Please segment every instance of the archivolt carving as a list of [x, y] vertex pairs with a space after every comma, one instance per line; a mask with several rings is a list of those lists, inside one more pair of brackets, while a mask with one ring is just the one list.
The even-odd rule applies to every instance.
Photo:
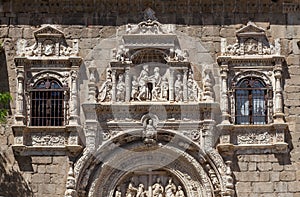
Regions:
[[69, 73], [59, 73], [51, 71], [43, 71], [41, 72], [40, 72], [31, 77], [27, 82], [27, 86], [32, 88], [36, 82], [37, 82], [41, 79], [52, 78], [54, 78], [60, 81], [61, 84], [66, 87], [67, 85], [68, 87]]
[[264, 73], [256, 71], [244, 71], [246, 72], [242, 72], [236, 75], [232, 80], [232, 84], [234, 85], [240, 81], [242, 79], [248, 77], [255, 77], [263, 79], [263, 80], [266, 84], [267, 86], [271, 88], [272, 86], [272, 82], [269, 77], [264, 74]]
[[[212, 196], [221, 195], [221, 191], [225, 192], [225, 181], [220, 177], [225, 176], [226, 167], [220, 155], [215, 151], [210, 151], [209, 156], [212, 160], [205, 160], [206, 155], [202, 155], [203, 160], [199, 161], [190, 154], [175, 147], [169, 143], [163, 146], [157, 145], [149, 147], [144, 145], [143, 141], [127, 142], [125, 147], [113, 143], [117, 139], [112, 139], [97, 151], [92, 154], [87, 152], [82, 157], [75, 165], [75, 174], [77, 182], [77, 191], [81, 191], [86, 190], [90, 197], [99, 195], [113, 197], [120, 195], [124, 195], [132, 189], [135, 192], [133, 196], [135, 197], [139, 194], [140, 197], [144, 195], [149, 197], [150, 187], [151, 185], [152, 195], [155, 188], [154, 186], [157, 182], [157, 178], [160, 178], [161, 184], [164, 191], [162, 195], [173, 196], [178, 190], [178, 195], [189, 196], [197, 196], [201, 195], [208, 196]], [[172, 178], [169, 188], [174, 189], [166, 190], [169, 182], [170, 178]], [[123, 139], [122, 135], [116, 137]], [[200, 150], [198, 154], [204, 154]], [[93, 186], [88, 189], [87, 185]], [[90, 176], [92, 171], [94, 176]], [[86, 196], [82, 194], [78, 196]]]

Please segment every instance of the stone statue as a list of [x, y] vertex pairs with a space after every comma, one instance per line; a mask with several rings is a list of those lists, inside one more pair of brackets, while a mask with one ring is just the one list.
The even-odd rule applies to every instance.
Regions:
[[178, 189], [175, 195], [175, 197], [185, 197], [184, 193], [181, 186], [178, 186]]
[[136, 197], [137, 189], [138, 188], [135, 188], [132, 182], [130, 182], [127, 189], [126, 194], [125, 196], [128, 197]]
[[120, 186], [118, 186], [116, 192], [115, 191], [115, 196], [113, 197], [122, 197], [122, 195], [121, 191]]
[[137, 190], [137, 194], [136, 197], [146, 197], [146, 192], [144, 190], [144, 185], [143, 184], [139, 184], [139, 186]]
[[140, 102], [142, 98], [143, 100], [147, 99], [148, 93], [148, 89], [147, 85], [149, 74], [149, 69], [148, 65], [144, 65], [143, 68], [143, 69], [140, 74], [138, 78], [139, 86], [140, 86], [139, 93], [138, 97], [137, 98]]
[[176, 187], [174, 183], [172, 182], [172, 178], [170, 178], [168, 182], [168, 184], [165, 188], [165, 197], [175, 197]]
[[137, 80], [137, 77], [135, 76], [133, 76], [132, 81], [132, 87], [131, 94], [131, 98], [134, 102], [135, 98], [136, 100], [139, 94], [139, 89], [138, 91], [139, 87], [139, 84]]
[[153, 120], [151, 119], [149, 119], [147, 125], [145, 126], [144, 135], [144, 143], [148, 145], [151, 145], [155, 143], [156, 142], [157, 134], [156, 128], [153, 125]]
[[177, 79], [174, 84], [175, 88], [175, 101], [183, 101], [183, 83], [182, 81], [181, 76], [179, 73], [177, 76]]
[[160, 182], [160, 178], [157, 178], [157, 182], [152, 186], [153, 193], [153, 197], [163, 197], [164, 189]]
[[116, 99], [119, 103], [121, 101], [124, 102], [125, 100], [125, 84], [123, 80], [123, 74], [121, 74], [120, 73], [119, 78], [116, 88], [117, 92], [116, 95]]
[[169, 94], [168, 96], [169, 92], [169, 84], [166, 78], [164, 77], [163, 76], [161, 83], [161, 100], [165, 100], [164, 101], [168, 100]]
[[153, 86], [152, 93], [151, 91], [152, 95], [152, 100], [157, 100], [159, 97], [160, 92], [161, 76], [159, 72], [159, 67], [155, 67], [154, 69], [154, 73], [153, 75], [149, 77], [149, 81], [152, 82]]

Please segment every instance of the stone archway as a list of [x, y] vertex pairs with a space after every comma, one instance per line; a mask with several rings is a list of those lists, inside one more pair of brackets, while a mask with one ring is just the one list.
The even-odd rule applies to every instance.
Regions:
[[140, 130], [136, 130], [117, 136], [109, 141], [94, 153], [86, 154], [85, 160], [79, 160], [74, 167], [82, 166], [77, 171], [77, 189], [79, 197], [88, 196], [88, 197], [101, 196], [114, 197], [117, 190], [121, 192], [124, 197], [130, 183], [133, 187], [137, 188], [139, 184], [143, 184], [146, 196], [153, 196], [152, 186], [156, 183], [156, 179], [159, 178], [164, 189], [167, 185], [171, 177], [178, 191], [178, 186], [181, 186], [183, 192], [186, 197], [208, 197], [229, 196], [231, 195], [225, 195], [228, 189], [226, 180], [226, 167], [219, 154], [211, 149], [212, 153], [205, 153], [194, 143], [187, 138], [170, 131], [158, 131], [158, 143], [150, 147], [145, 144], [140, 137]]

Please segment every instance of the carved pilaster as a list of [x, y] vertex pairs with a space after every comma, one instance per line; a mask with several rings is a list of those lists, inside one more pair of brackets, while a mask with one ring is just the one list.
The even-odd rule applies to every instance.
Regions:
[[174, 71], [171, 67], [170, 69], [170, 73], [169, 86], [169, 98], [170, 102], [174, 102]]
[[73, 162], [69, 162], [69, 169], [66, 185], [66, 189], [64, 197], [77, 197], [77, 193], [75, 189], [76, 184], [75, 181], [73, 166]]
[[89, 67], [90, 76], [88, 85], [89, 89], [89, 96], [88, 98], [89, 102], [95, 103], [96, 101], [96, 90], [95, 79], [96, 81], [95, 77], [96, 67]]
[[188, 92], [187, 83], [188, 73], [188, 69], [186, 69], [184, 70], [183, 79], [183, 98], [184, 102], [188, 102]]
[[230, 119], [229, 111], [229, 107], [228, 90], [227, 80], [228, 78], [228, 67], [227, 62], [223, 62], [223, 63], [221, 66], [220, 77], [221, 75], [221, 104], [222, 120], [222, 124], [230, 124], [229, 118]]
[[71, 71], [71, 89], [70, 106], [70, 111], [69, 124], [72, 125], [77, 125], [78, 123], [78, 112], [77, 107], [78, 109], [78, 105], [77, 94], [78, 96], [77, 87], [77, 71], [73, 71], [75, 70]]
[[284, 116], [283, 111], [282, 85], [282, 65], [281, 61], [277, 60], [278, 61], [275, 61], [274, 75], [275, 79], [275, 92], [274, 115], [274, 122], [284, 122], [283, 120]]
[[116, 102], [116, 71], [114, 70], [112, 70], [112, 102]]
[[129, 72], [129, 68], [127, 68], [125, 72], [125, 87], [126, 85], [125, 94], [125, 101], [128, 102], [130, 101], [131, 93], [130, 95], [131, 91], [131, 85]]
[[17, 95], [16, 110], [16, 114], [15, 118], [17, 126], [18, 125], [24, 125], [24, 71], [23, 69], [25, 68], [21, 67], [23, 68], [19, 68], [17, 72]]

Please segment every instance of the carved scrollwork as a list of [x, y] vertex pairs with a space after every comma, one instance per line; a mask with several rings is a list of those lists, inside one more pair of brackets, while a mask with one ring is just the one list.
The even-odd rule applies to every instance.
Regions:
[[274, 137], [273, 135], [268, 133], [269, 132], [265, 132], [263, 133], [253, 133], [241, 134], [237, 135], [237, 143], [240, 144], [269, 144], [273, 142], [274, 141]]
[[56, 133], [52, 132], [54, 133], [32, 133], [30, 136], [32, 143], [33, 146], [64, 146], [66, 142], [66, 137], [64, 134], [60, 133]]

